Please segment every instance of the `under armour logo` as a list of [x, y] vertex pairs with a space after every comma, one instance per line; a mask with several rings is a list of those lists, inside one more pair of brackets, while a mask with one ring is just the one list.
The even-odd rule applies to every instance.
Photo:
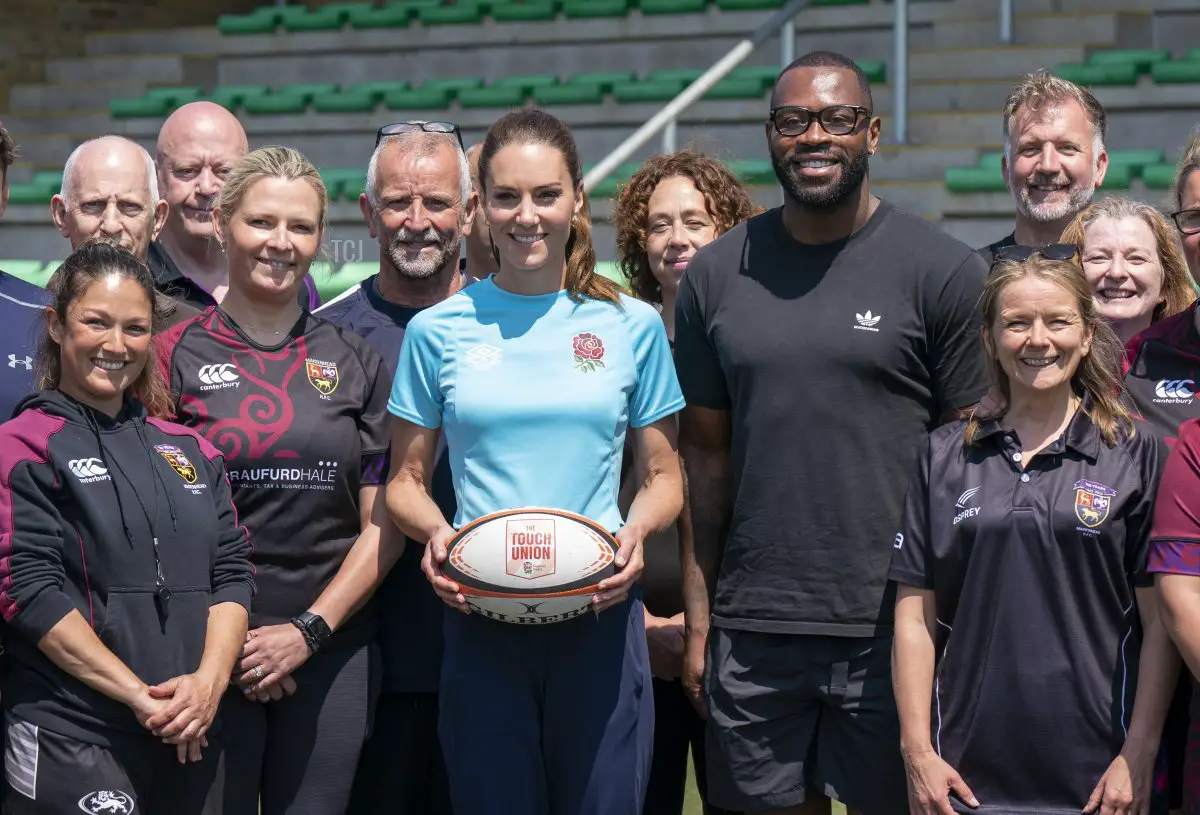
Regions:
[[31, 370], [33, 361], [31, 357], [27, 356], [23, 358], [19, 358], [14, 354], [8, 354], [8, 367], [15, 368], [19, 365], [23, 365], [26, 371]]

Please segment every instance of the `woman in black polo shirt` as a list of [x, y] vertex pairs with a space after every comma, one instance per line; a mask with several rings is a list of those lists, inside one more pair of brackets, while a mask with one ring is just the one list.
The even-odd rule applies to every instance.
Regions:
[[1161, 729], [1172, 686], [1169, 639], [1160, 623], [1146, 570], [1149, 524], [1163, 453], [1158, 441], [1134, 424], [1120, 396], [1120, 342], [1099, 314], [1079, 265], [1034, 254], [1026, 260], [1002, 261], [994, 267], [981, 302], [984, 347], [1008, 407], [1002, 418], [945, 425], [932, 434], [907, 500], [890, 576], [899, 585], [895, 621], [894, 680], [914, 813], [946, 812], [963, 802], [981, 812], [1146, 812]]

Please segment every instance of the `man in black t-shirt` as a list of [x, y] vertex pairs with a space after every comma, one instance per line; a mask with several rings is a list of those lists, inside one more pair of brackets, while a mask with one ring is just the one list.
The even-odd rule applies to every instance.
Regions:
[[[918, 449], [929, 430], [973, 404], [987, 389], [976, 309], [987, 268], [976, 253], [932, 225], [871, 195], [866, 173], [881, 132], [865, 76], [850, 59], [820, 51], [793, 62], [776, 82], [766, 134], [775, 170], [785, 192], [785, 204], [736, 227], [695, 255], [682, 282], [677, 309], [676, 360], [688, 407], [683, 411], [680, 447], [688, 472], [695, 542], [683, 552], [687, 634], [684, 684], [709, 712], [709, 797], [714, 805], [750, 812], [828, 813], [830, 792], [854, 811], [877, 815], [908, 812], [890, 665], [894, 592], [886, 584], [893, 539]], [[705, 692], [699, 690], [706, 659], [709, 670]]]
[[1016, 205], [1016, 221], [1013, 233], [979, 250], [989, 265], [1000, 248], [1013, 245], [1043, 247], [1057, 242], [1066, 226], [1090, 203], [1095, 191], [1102, 184], [1108, 165], [1108, 156], [1104, 146], [1106, 119], [1104, 108], [1088, 90], [1043, 70], [1025, 76], [1009, 95], [1003, 113], [1004, 155], [1001, 168]]
[[[476, 205], [460, 144], [454, 134], [416, 130], [383, 137], [369, 163], [366, 191], [359, 200], [370, 233], [380, 244], [380, 272], [319, 309], [316, 314], [363, 336], [383, 357], [393, 377], [408, 320], [424, 309], [446, 299], [471, 280], [457, 269], [462, 230], [471, 223]], [[380, 625], [378, 638], [384, 670], [382, 694], [377, 705], [373, 731], [361, 754], [349, 811], [358, 815], [390, 815], [397, 812], [419, 815], [450, 815], [450, 800], [437, 730], [438, 692], [442, 652], [443, 605], [433, 592], [420, 567], [425, 543], [408, 539], [402, 556], [377, 592]], [[433, 498], [449, 521], [455, 517], [456, 505], [448, 458], [442, 450], [432, 481]]]

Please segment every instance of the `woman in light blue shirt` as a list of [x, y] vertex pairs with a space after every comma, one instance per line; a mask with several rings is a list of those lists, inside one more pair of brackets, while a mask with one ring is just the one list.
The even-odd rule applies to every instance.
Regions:
[[[618, 574], [600, 584], [592, 614], [545, 626], [516, 626], [472, 614], [447, 614], [439, 725], [455, 811], [487, 815], [640, 815], [652, 750], [653, 700], [640, 594], [632, 587], [642, 570], [642, 541], [673, 522], [683, 505], [674, 415], [684, 406], [663, 325], [654, 308], [627, 296], [597, 272], [576, 144], [566, 126], [549, 114], [531, 109], [508, 114], [491, 128], [480, 153], [481, 208], [498, 258], [499, 272], [418, 315], [409, 323], [389, 406], [396, 419], [392, 448], [399, 464], [387, 492], [392, 518], [411, 538], [428, 541], [424, 569], [438, 594], [453, 609], [470, 612], [458, 587], [441, 574], [447, 543], [454, 534], [425, 490], [440, 432], [445, 432], [459, 506], [456, 527], [487, 514], [522, 506], [550, 506], [583, 515], [616, 532]], [[624, 522], [616, 504], [626, 431], [632, 439], [640, 489]]]

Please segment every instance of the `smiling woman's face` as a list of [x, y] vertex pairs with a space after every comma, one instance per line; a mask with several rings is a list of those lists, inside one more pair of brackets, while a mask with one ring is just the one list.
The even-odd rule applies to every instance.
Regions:
[[718, 237], [716, 224], [708, 209], [706, 200], [690, 178], [674, 176], [660, 182], [650, 196], [647, 206], [646, 231], [646, 253], [650, 268], [664, 291], [675, 291], [690, 261], [698, 250]]
[[559, 150], [549, 145], [513, 142], [496, 151], [488, 168], [485, 213], [493, 241], [500, 257], [501, 270], [531, 271], [565, 263], [566, 247], [570, 237], [572, 220], [583, 204], [581, 194], [573, 185], [565, 158]]
[[1118, 328], [1125, 327], [1130, 331], [1118, 331], [1123, 335], [1142, 330], [1150, 325], [1155, 307], [1162, 302], [1163, 270], [1154, 233], [1146, 222], [1137, 217], [1100, 217], [1086, 227], [1082, 257], [1084, 273], [1094, 292], [1097, 310]]

